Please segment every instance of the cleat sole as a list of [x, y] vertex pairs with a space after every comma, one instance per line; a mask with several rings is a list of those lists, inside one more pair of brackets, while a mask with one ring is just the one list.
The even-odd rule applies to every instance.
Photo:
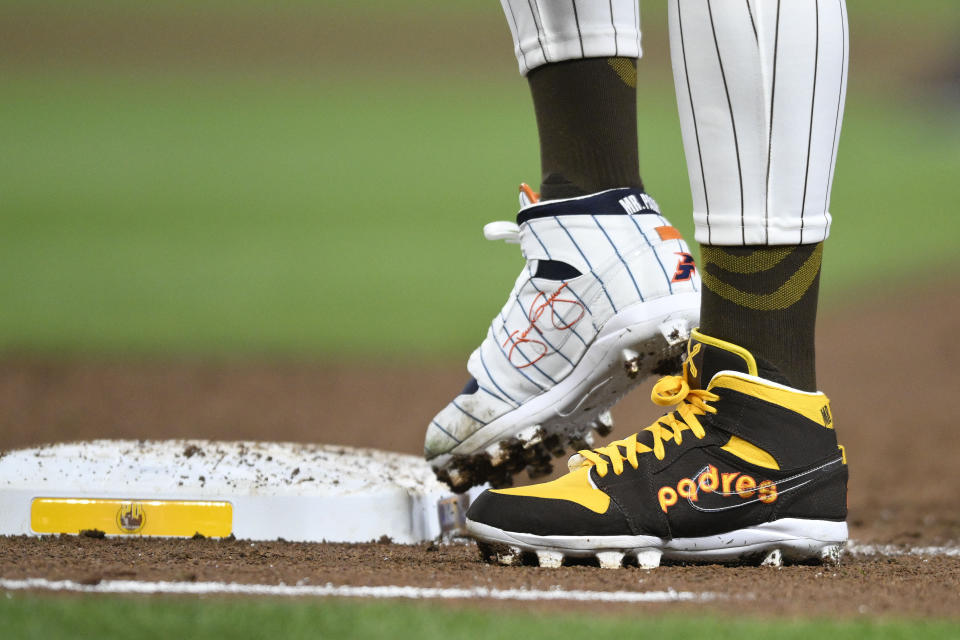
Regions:
[[[603, 438], [611, 433], [613, 425], [609, 410], [622, 397], [650, 375], [665, 375], [678, 373], [686, 341], [699, 313], [699, 293], [675, 295], [636, 305], [626, 310], [623, 318], [613, 317], [592, 343], [576, 368], [553, 388], [524, 402], [521, 406], [497, 418], [472, 434], [447, 453], [434, 456], [429, 461], [438, 477], [458, 493], [488, 481], [494, 487], [510, 486], [509, 476], [531, 466], [541, 470], [546, 465], [530, 463], [524, 452], [540, 445], [552, 456], [560, 457], [591, 446], [595, 433]], [[636, 361], [636, 374], [631, 376], [626, 365], [625, 355]]]
[[476, 539], [481, 549], [494, 546], [501, 551], [492, 556], [488, 552], [485, 558], [498, 560], [506, 548], [516, 554], [535, 553], [541, 566], [558, 566], [554, 560], [595, 558], [601, 568], [621, 568], [626, 557], [643, 569], [656, 569], [663, 560], [698, 563], [748, 564], [779, 568], [787, 564], [808, 564], [812, 562], [834, 565], [840, 562], [847, 537], [847, 523], [786, 518], [755, 526], [706, 537], [664, 539], [653, 536], [543, 536], [506, 531], [467, 519], [466, 523], [469, 534]]

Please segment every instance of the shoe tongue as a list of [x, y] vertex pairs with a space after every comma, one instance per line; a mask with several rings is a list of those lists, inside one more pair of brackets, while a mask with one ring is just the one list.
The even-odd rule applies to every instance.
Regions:
[[686, 358], [688, 362], [688, 381], [691, 388], [706, 388], [716, 373], [724, 370], [740, 372], [754, 376], [758, 375], [757, 361], [749, 351], [737, 345], [711, 337], [694, 330], [688, 342]]

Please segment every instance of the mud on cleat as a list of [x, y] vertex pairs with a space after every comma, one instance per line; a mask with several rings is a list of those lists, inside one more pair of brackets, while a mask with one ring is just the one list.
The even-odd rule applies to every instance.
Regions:
[[466, 514], [467, 531], [482, 544], [497, 544], [541, 555], [548, 553], [571, 557], [594, 557], [602, 567], [616, 567], [625, 554], [643, 568], [657, 567], [662, 559], [695, 562], [730, 562], [776, 567], [795, 562], [837, 563], [847, 538], [846, 511], [847, 466], [844, 450], [837, 442], [829, 400], [823, 393], [797, 390], [774, 368], [739, 346], [693, 331], [681, 375], [662, 378], [651, 392], [655, 403], [676, 408], [639, 433], [599, 448], [581, 450], [569, 460], [570, 473], [553, 481], [514, 489], [488, 490], [476, 499]]
[[487, 238], [519, 244], [527, 263], [502, 309], [489, 326], [485, 340], [470, 356], [467, 367], [471, 377], [465, 388], [429, 423], [425, 440], [425, 454], [439, 477], [459, 492], [477, 484], [509, 485], [513, 474], [528, 469], [540, 474], [550, 472], [550, 456], [562, 455], [569, 443], [588, 447], [592, 429], [604, 437], [613, 429], [608, 409], [651, 373], [677, 372], [685, 340], [699, 319], [699, 279], [686, 243], [660, 212], [655, 201], [639, 189], [614, 189], [578, 198], [540, 202], [528, 186], [522, 184], [517, 222], [493, 222], [483, 229]]

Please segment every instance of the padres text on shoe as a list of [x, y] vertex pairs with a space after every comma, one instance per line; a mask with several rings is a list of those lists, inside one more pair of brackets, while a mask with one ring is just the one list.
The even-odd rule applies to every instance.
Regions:
[[563, 455], [566, 445], [577, 449], [589, 446], [593, 430], [608, 435], [611, 425], [608, 408], [649, 374], [678, 371], [684, 341], [699, 318], [699, 277], [685, 241], [660, 213], [654, 200], [638, 189], [614, 189], [578, 198], [540, 202], [530, 188], [522, 184], [518, 222], [495, 222], [484, 227], [485, 237], [519, 244], [527, 262], [506, 302], [489, 327], [486, 338], [468, 359], [469, 381], [461, 393], [429, 423], [425, 440], [425, 455], [441, 479], [458, 491], [486, 482], [507, 487], [513, 474], [526, 468], [534, 475], [549, 473], [552, 455]]
[[489, 557], [509, 564], [525, 553], [536, 554], [542, 565], [558, 566], [565, 557], [596, 557], [602, 566], [618, 567], [625, 558], [644, 567], [657, 567], [662, 557], [681, 561], [774, 563], [814, 560], [837, 561], [847, 537], [846, 512], [847, 465], [843, 447], [838, 445], [828, 398], [822, 392], [806, 392], [790, 387], [775, 370], [743, 348], [693, 331], [681, 376], [664, 377], [653, 387], [652, 398], [658, 405], [677, 405], [676, 409], [639, 433], [600, 448], [581, 451], [569, 460], [570, 473], [554, 481], [515, 489], [484, 491], [467, 512], [467, 527]]

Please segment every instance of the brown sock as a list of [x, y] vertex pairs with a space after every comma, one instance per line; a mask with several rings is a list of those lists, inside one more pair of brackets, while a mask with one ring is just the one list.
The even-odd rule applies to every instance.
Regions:
[[774, 366], [785, 377], [782, 382], [803, 390], [816, 391], [814, 340], [820, 270], [823, 243], [809, 245], [734, 247], [701, 246], [701, 274], [704, 286], [701, 295], [701, 330], [707, 335], [738, 344]]
[[579, 196], [610, 188], [621, 187], [643, 188], [639, 173], [637, 139], [636, 94], [636, 60], [628, 58], [589, 58], [544, 65], [528, 73], [528, 79], [536, 114], [540, 143], [542, 176], [541, 197], [545, 200]]

